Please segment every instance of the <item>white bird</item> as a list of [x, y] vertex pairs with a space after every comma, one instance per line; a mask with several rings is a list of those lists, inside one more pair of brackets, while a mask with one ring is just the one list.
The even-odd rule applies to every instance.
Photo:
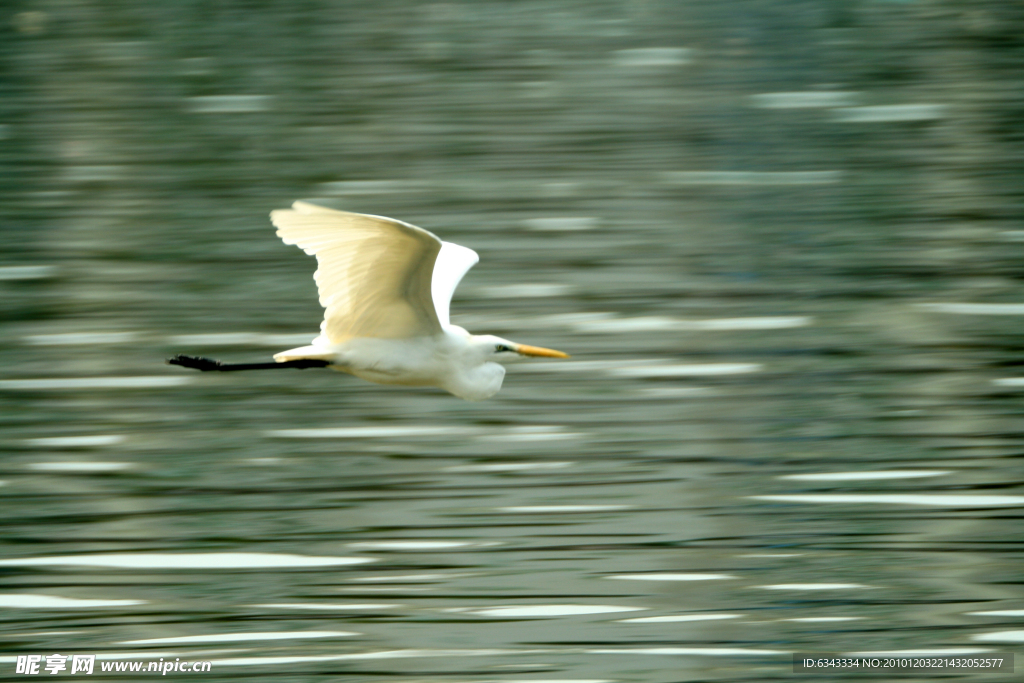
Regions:
[[568, 358], [563, 352], [513, 342], [493, 335], [473, 335], [449, 321], [450, 299], [462, 278], [480, 259], [474, 250], [441, 240], [427, 230], [395, 219], [333, 210], [304, 202], [295, 202], [291, 209], [275, 210], [269, 215], [284, 243], [295, 245], [317, 258], [318, 268], [314, 276], [325, 315], [319, 335], [308, 345], [274, 354], [275, 363], [227, 364], [204, 358], [177, 355], [168, 362], [205, 371], [225, 371], [254, 369], [328, 367], [380, 384], [438, 387], [466, 400], [485, 400], [501, 388], [505, 370], [498, 362], [520, 356]]

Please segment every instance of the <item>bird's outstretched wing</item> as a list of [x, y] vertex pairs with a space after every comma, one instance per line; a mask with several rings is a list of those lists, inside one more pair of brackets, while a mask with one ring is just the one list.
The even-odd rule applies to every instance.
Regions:
[[442, 326], [448, 326], [450, 322], [449, 317], [450, 301], [458, 285], [463, 277], [479, 260], [478, 254], [471, 249], [448, 242], [442, 242], [442, 247], [436, 258], [432, 279], [432, 296], [439, 321]]
[[[354, 337], [400, 338], [438, 334], [448, 322], [448, 303], [458, 281], [477, 259], [475, 252], [440, 240], [430, 232], [400, 221], [383, 217], [338, 211], [303, 202], [296, 202], [291, 209], [272, 211], [271, 219], [284, 243], [296, 245], [317, 258], [319, 268], [314, 275], [325, 317], [321, 327], [324, 336], [334, 344]], [[456, 265], [438, 270], [434, 267], [450, 260], [437, 256], [450, 251], [456, 255]], [[438, 295], [441, 289], [447, 289], [442, 306]], [[468, 260], [465, 251], [472, 255], [473, 261], [463, 266]], [[460, 268], [456, 277], [450, 275]]]

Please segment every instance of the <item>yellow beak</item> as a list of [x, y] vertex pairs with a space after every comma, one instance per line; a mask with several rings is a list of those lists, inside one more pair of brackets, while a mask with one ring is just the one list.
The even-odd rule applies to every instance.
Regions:
[[569, 354], [560, 351], [534, 346], [520, 344], [515, 347], [516, 352], [521, 355], [526, 356], [562, 358], [570, 358]]

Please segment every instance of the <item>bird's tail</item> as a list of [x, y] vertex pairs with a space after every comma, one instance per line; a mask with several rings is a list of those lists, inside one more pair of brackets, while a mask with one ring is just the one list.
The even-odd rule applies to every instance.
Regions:
[[335, 360], [335, 353], [320, 346], [310, 345], [287, 350], [273, 355], [276, 362], [286, 362], [295, 360], [308, 359], [330, 361]]

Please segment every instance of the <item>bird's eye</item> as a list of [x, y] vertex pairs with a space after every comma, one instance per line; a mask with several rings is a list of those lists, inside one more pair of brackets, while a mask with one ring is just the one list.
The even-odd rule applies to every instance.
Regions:
[[512, 351], [512, 349], [506, 345], [498, 345], [494, 348], [496, 353], [504, 352], [508, 352]]

